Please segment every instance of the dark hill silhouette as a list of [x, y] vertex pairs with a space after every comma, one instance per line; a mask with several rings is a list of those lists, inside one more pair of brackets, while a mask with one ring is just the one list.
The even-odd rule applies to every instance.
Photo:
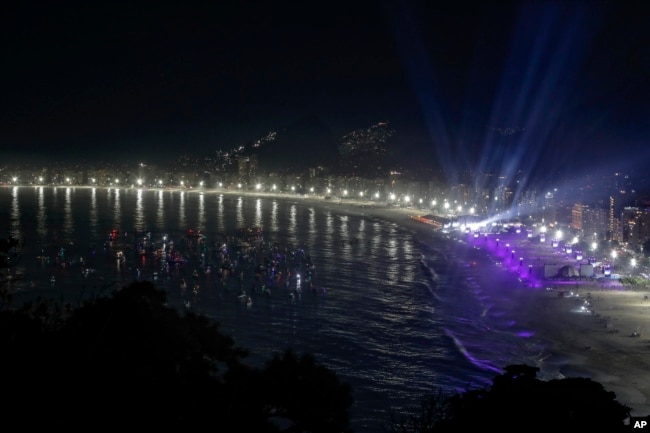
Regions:
[[338, 160], [337, 139], [329, 128], [315, 115], [307, 115], [278, 130], [273, 140], [260, 140], [260, 144], [257, 148], [251, 144], [246, 147], [245, 155], [257, 155], [258, 161], [262, 170], [285, 172], [286, 171], [299, 172], [311, 167], [322, 166], [334, 168]]

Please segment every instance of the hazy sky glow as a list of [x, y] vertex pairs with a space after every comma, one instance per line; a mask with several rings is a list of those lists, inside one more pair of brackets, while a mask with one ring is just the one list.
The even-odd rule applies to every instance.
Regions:
[[310, 114], [335, 138], [380, 121], [389, 121], [397, 132], [395, 138], [406, 159], [475, 171], [496, 170], [504, 174], [520, 169], [538, 173], [549, 160], [566, 167], [589, 156], [589, 163], [614, 160], [634, 164], [647, 157], [650, 72], [649, 6], [643, 1], [491, 2], [407, 2], [390, 1], [306, 3], [282, 2], [222, 2], [97, 4], [68, 2], [8, 6], [2, 13], [3, 66], [2, 71], [3, 101], [0, 125], [2, 151], [66, 155], [83, 154], [141, 154], [180, 149], [203, 151], [245, 144], [271, 129], [287, 126]]

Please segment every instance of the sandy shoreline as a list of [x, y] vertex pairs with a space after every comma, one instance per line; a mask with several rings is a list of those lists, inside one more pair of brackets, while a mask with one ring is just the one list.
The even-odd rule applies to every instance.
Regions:
[[[559, 298], [556, 292], [536, 292], [535, 305], [527, 316], [531, 328], [537, 330], [539, 336], [552, 343], [551, 352], [564, 360], [560, 369], [567, 377], [587, 377], [601, 383], [607, 390], [615, 392], [618, 401], [632, 408], [632, 416], [646, 416], [650, 414], [650, 344], [648, 320], [650, 316], [650, 301], [645, 297], [650, 296], [648, 291], [613, 288], [591, 283], [583, 283], [576, 292], [581, 296]], [[580, 313], [579, 308], [585, 305], [585, 301], [589, 302], [588, 311]]]
[[[517, 283], [517, 272], [513, 272], [513, 286], [522, 287], [522, 292], [517, 298], [520, 322], [536, 332], [536, 336], [549, 342], [551, 354], [548, 361], [556, 363], [560, 372], [567, 377], [588, 377], [602, 384], [606, 390], [614, 392], [619, 402], [630, 407], [632, 416], [650, 416], [650, 288], [638, 289], [625, 288], [609, 280], [581, 280], [559, 289], [551, 282], [540, 282], [543, 286], [529, 291]], [[409, 216], [428, 213], [414, 209], [395, 208], [369, 201], [351, 200], [326, 200], [322, 197], [285, 194], [249, 193], [236, 191], [196, 189], [183, 191], [190, 193], [221, 194], [236, 196], [274, 198], [299, 201], [305, 204], [339, 209], [343, 212], [368, 216], [403, 225], [421, 234], [423, 239], [434, 235], [431, 227], [414, 220]], [[546, 246], [520, 241], [517, 245], [517, 256], [536, 257], [551, 253]], [[564, 297], [559, 295], [558, 291], [565, 291]], [[462, 238], [464, 234], [458, 232], [457, 237]], [[507, 237], [503, 237], [502, 242], [508, 242]], [[510, 272], [502, 267], [501, 272]], [[144, 190], [158, 190], [153, 187]], [[578, 311], [584, 306], [586, 311]], [[173, 191], [167, 188], [161, 191]]]
[[[522, 288], [521, 296], [517, 297], [521, 325], [535, 330], [537, 337], [549, 342], [551, 355], [547, 361], [555, 364], [563, 377], [586, 377], [601, 383], [607, 390], [615, 393], [619, 402], [630, 407], [632, 416], [650, 416], [650, 288], [626, 288], [616, 281], [603, 278], [596, 280], [581, 280], [569, 282], [541, 281], [542, 286], [530, 291], [517, 282], [518, 272], [513, 272], [513, 287]], [[430, 227], [409, 217], [427, 212], [414, 209], [378, 207], [370, 205], [361, 208], [359, 202], [349, 202], [341, 201], [342, 210], [363, 214], [406, 225], [426, 236], [432, 232]], [[557, 262], [549, 246], [525, 242], [517, 242], [517, 256], [541, 258], [549, 263]], [[508, 242], [508, 237], [501, 235], [501, 242]], [[458, 233], [460, 239], [464, 234]]]
[[[616, 281], [603, 278], [596, 280], [583, 280], [561, 283], [542, 281], [542, 287], [530, 291], [517, 283], [518, 272], [513, 274], [513, 284], [521, 288], [520, 305], [520, 322], [536, 332], [537, 336], [550, 343], [550, 362], [556, 363], [561, 374], [567, 377], [586, 377], [601, 383], [607, 390], [615, 393], [619, 402], [630, 407], [632, 416], [650, 416], [650, 288], [626, 288]], [[428, 213], [417, 209], [383, 207], [370, 205], [361, 206], [362, 202], [342, 200], [340, 205], [347, 211], [352, 211], [405, 225], [426, 235], [433, 232], [429, 226], [413, 220], [409, 216]], [[517, 242], [517, 256], [538, 258], [549, 263], [556, 263], [558, 259], [548, 246], [525, 242]], [[501, 235], [501, 242], [508, 243], [508, 237]], [[323, 205], [324, 201], [315, 200], [315, 204]]]
[[614, 392], [619, 402], [630, 407], [632, 416], [649, 416], [650, 410], [650, 288], [632, 288], [607, 278], [557, 281], [553, 280], [537, 280], [533, 288], [517, 284], [518, 279], [527, 273], [516, 268], [520, 257], [534, 257], [539, 262], [568, 264], [547, 244], [523, 241], [518, 237], [500, 234], [502, 245], [510, 240], [517, 250], [513, 263], [507, 266], [509, 255], [498, 255], [488, 248], [484, 248], [490, 257], [504, 261], [499, 270], [512, 273], [513, 285], [519, 291], [514, 297], [520, 326], [534, 330], [535, 336], [547, 342], [549, 354], [544, 362], [557, 369], [560, 377], [586, 377], [601, 383], [606, 390]]

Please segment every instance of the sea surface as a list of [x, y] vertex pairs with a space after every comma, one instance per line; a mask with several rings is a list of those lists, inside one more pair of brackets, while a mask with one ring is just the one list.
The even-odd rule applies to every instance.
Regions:
[[[190, 308], [217, 321], [222, 331], [232, 336], [237, 344], [251, 351], [248, 361], [261, 366], [273, 355], [290, 347], [299, 353], [308, 352], [354, 388], [351, 428], [358, 432], [381, 432], [391, 414], [417, 407], [423, 396], [441, 391], [448, 393], [484, 386], [509, 363], [537, 363], [544, 358], [545, 343], [535, 338], [533, 330], [519, 328], [516, 304], [517, 279], [494, 264], [484, 252], [471, 246], [464, 238], [436, 233], [427, 227], [393, 222], [335, 204], [314, 205], [299, 199], [245, 196], [195, 191], [22, 186], [0, 188], [0, 238], [16, 237], [23, 242], [20, 258], [11, 271], [16, 280], [9, 284], [17, 302], [41, 296], [77, 303], [137, 280], [148, 280], [167, 291], [170, 305], [180, 309]], [[248, 270], [240, 281], [231, 277], [224, 285], [218, 276], [218, 256], [224, 241], [242, 227], [261, 227], [265, 246], [308, 256], [313, 264], [311, 277], [296, 278], [305, 268], [290, 269], [289, 284], [269, 282], [270, 295], [261, 293]], [[179, 263], [165, 266], [166, 261], [153, 258], [153, 251], [179, 252]], [[240, 300], [241, 289], [251, 297], [249, 304]], [[119, 251], [125, 259], [115, 258]]]

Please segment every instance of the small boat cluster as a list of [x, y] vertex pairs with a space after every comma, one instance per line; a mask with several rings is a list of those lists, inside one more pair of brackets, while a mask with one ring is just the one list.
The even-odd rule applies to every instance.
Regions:
[[[251, 306], [255, 298], [282, 297], [297, 300], [305, 290], [323, 294], [325, 291], [315, 285], [315, 267], [311, 257], [305, 249], [288, 243], [266, 241], [260, 227], [240, 227], [229, 235], [223, 234], [212, 240], [202, 233], [191, 229], [175, 241], [166, 234], [154, 235], [149, 232], [139, 232], [121, 233], [116, 229], [109, 232], [102, 248], [89, 247], [84, 259], [76, 246], [69, 245], [71, 252], [62, 246], [53, 254], [47, 254], [44, 249], [38, 258], [51, 275], [49, 284], [54, 285], [59, 279], [60, 272], [67, 273], [79, 271], [85, 279], [96, 272], [108, 280], [114, 277], [124, 284], [134, 280], [151, 280], [172, 290], [177, 286], [183, 304], [188, 307], [196, 305], [207, 291], [221, 299], [233, 299], [244, 305]], [[112, 270], [114, 275], [105, 275]]]
[[217, 276], [217, 286], [225, 292], [234, 291], [238, 293], [237, 298], [248, 306], [252, 306], [253, 296], [288, 296], [292, 299], [299, 297], [305, 289], [317, 292], [314, 282], [315, 267], [310, 255], [303, 249], [290, 244], [265, 242], [259, 227], [251, 229], [238, 229], [234, 238], [227, 238], [215, 248], [215, 253], [211, 258], [216, 262]]

